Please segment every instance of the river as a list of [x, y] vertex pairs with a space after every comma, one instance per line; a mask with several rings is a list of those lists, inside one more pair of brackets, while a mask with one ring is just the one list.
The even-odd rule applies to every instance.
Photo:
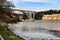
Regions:
[[[8, 28], [15, 34], [23, 38], [26, 40], [51, 40], [51, 39], [55, 40], [55, 39], [60, 39], [59, 37], [56, 37], [56, 36], [52, 35], [52, 33], [49, 33], [49, 31], [47, 29], [51, 29], [51, 30], [60, 30], [60, 22], [19, 22], [15, 24], [8, 24]], [[46, 30], [45, 30], [46, 29]]]

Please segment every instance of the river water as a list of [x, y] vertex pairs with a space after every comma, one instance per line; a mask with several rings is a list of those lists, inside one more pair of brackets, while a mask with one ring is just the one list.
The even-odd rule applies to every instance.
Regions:
[[[25, 40], [52, 40], [53, 39], [53, 40], [56, 40], [59, 39], [60, 40], [60, 38], [53, 35], [52, 35], [52, 33], [49, 33], [49, 31], [47, 29], [51, 29], [51, 30], [60, 30], [60, 22], [19, 22], [15, 24], [8, 24], [8, 27], [13, 33], [25, 39]], [[45, 30], [46, 29], [46, 30]]]

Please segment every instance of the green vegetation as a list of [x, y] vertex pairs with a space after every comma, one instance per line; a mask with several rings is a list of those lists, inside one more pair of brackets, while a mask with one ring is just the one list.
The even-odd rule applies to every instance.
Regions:
[[23, 14], [23, 18], [21, 19], [25, 19], [23, 20], [28, 19], [30, 18], [25, 14]]
[[40, 13], [36, 13], [38, 14], [35, 14], [35, 19], [37, 20], [41, 20], [43, 16], [44, 15]]
[[10, 40], [9, 35], [10, 34], [6, 32], [3, 27], [0, 26], [0, 35], [2, 35], [2, 37], [6, 40]]
[[22, 37], [21, 39], [12, 35], [10, 35], [12, 34], [7, 31], [1, 26], [0, 27], [0, 34], [4, 39], [5, 40], [22, 40]]
[[55, 14], [60, 14], [60, 10], [49, 10], [47, 11], [41, 11], [36, 13], [35, 15], [35, 19], [38, 20], [42, 20], [43, 15], [50, 14], [48, 15]]

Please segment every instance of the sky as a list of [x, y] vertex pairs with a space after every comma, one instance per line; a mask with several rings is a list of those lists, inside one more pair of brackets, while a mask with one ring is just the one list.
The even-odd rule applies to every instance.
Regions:
[[16, 8], [23, 10], [27, 10], [36, 11], [41, 11], [53, 9], [54, 10], [59, 10], [60, 8], [60, 0], [13, 0], [13, 2]]

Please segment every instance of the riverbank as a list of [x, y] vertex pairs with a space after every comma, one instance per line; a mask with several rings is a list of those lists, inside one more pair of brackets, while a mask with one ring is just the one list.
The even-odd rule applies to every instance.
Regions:
[[[18, 17], [16, 15], [18, 14], [15, 15], [17, 17], [10, 16], [6, 14], [6, 15], [3, 15], [2, 13], [0, 17], [0, 34], [3, 37], [4, 40], [23, 40], [24, 39], [16, 35], [9, 30], [8, 28], [8, 23], [17, 23], [18, 22]], [[3, 16], [5, 16], [3, 17]], [[4, 13], [5, 14], [5, 13]], [[13, 14], [14, 15], [14, 14]]]
[[40, 23], [45, 22], [60, 22], [60, 20], [25, 20], [21, 22], [42, 22]]
[[[5, 40], [24, 40], [24, 39], [18, 36], [11, 32], [8, 28], [8, 22], [6, 22], [2, 20], [0, 20], [0, 34], [4, 39]], [[14, 23], [14, 22], [13, 21], [13, 23]], [[15, 23], [16, 23], [16, 22], [15, 21]]]
[[2, 27], [4, 26], [0, 26], [0, 34], [4, 39], [5, 40], [24, 40], [24, 39], [16, 35], [10, 31], [7, 27], [8, 26]]

